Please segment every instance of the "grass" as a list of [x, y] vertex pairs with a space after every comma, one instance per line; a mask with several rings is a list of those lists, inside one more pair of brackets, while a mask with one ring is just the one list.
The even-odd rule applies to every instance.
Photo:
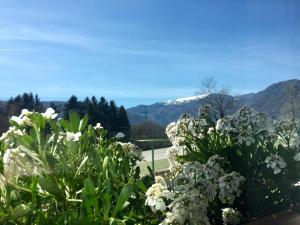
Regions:
[[[165, 170], [169, 167], [169, 163], [167, 159], [161, 159], [159, 160], [155, 160], [154, 163], [154, 171], [157, 172]], [[150, 166], [152, 169], [152, 161], [148, 161], [146, 162], [142, 162], [138, 164], [140, 166], [141, 170], [141, 175], [144, 175], [148, 173], [147, 166]]]

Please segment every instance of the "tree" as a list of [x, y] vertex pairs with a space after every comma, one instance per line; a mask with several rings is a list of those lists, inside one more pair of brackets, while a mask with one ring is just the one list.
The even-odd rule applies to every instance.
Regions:
[[109, 136], [113, 136], [119, 132], [123, 132], [126, 136], [127, 140], [130, 136], [130, 125], [125, 108], [122, 105], [119, 109], [114, 101], [110, 101], [109, 105], [104, 97], [100, 98], [99, 102], [94, 95], [91, 99], [87, 97], [82, 101], [78, 101], [77, 97], [72, 95], [64, 107], [64, 117], [67, 118], [69, 117], [69, 111], [73, 111], [77, 112], [80, 116], [85, 116], [83, 115], [88, 114], [89, 118], [89, 123], [94, 126], [99, 122], [108, 132]]
[[30, 111], [32, 111], [41, 112], [43, 109], [44, 108], [42, 103], [41, 103], [39, 98], [36, 94], [34, 98], [32, 93], [24, 93], [21, 95], [17, 95], [15, 98], [11, 97], [7, 103], [7, 108], [6, 106], [7, 114], [10, 117], [14, 115], [18, 115], [21, 113], [22, 109], [27, 109]]
[[125, 134], [125, 138], [128, 139], [130, 138], [130, 123], [128, 118], [127, 113], [124, 107], [122, 106], [121, 105], [118, 111], [117, 124], [119, 131], [124, 133]]
[[110, 101], [109, 108], [109, 112], [108, 116], [109, 120], [109, 125], [110, 125], [108, 129], [108, 130], [112, 132], [113, 131], [117, 131], [118, 127], [117, 123], [118, 117], [118, 110], [116, 105], [114, 101]]
[[34, 106], [34, 110], [38, 112], [42, 112], [44, 109], [43, 104], [41, 103], [39, 98], [37, 94], [35, 95]]
[[0, 101], [0, 134], [6, 131], [7, 131], [8, 127], [9, 127], [8, 124], [8, 119], [7, 112], [5, 107], [5, 103], [4, 103]]
[[100, 101], [98, 104], [99, 120], [103, 127], [105, 128], [109, 126], [109, 106], [105, 98], [101, 96]]
[[17, 116], [21, 114], [22, 109], [28, 109], [29, 111], [42, 112], [44, 108], [42, 103], [41, 103], [39, 98], [37, 94], [35, 96], [31, 93], [23, 93], [22, 95], [18, 95], [15, 97], [11, 97], [8, 101], [6, 105], [4, 104], [1, 105], [0, 114], [0, 133], [7, 130], [8, 128], [8, 124], [9, 118], [13, 116]]
[[213, 77], [208, 77], [203, 80], [202, 83], [201, 93], [208, 95], [205, 99], [206, 103], [212, 107], [215, 121], [216, 120], [222, 118], [235, 109], [235, 102], [234, 98], [230, 94], [230, 88], [228, 87], [223, 87], [219, 89], [216, 88], [217, 84], [217, 83]]
[[67, 118], [69, 117], [69, 113], [72, 111], [76, 112], [81, 115], [80, 111], [80, 107], [77, 97], [74, 95], [72, 95], [67, 102], [64, 107], [63, 113], [64, 111], [64, 117]]

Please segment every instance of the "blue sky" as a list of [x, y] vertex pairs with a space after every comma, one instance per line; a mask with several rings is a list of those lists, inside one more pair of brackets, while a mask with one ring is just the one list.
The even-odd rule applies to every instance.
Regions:
[[233, 93], [244, 93], [258, 91], [275, 82], [300, 77], [300, 1], [296, 0], [75, 0], [25, 0], [0, 0], [0, 98], [4, 99], [28, 91], [38, 93], [42, 100], [66, 100], [70, 95], [74, 94], [81, 98], [93, 95], [104, 96], [128, 107], [139, 104], [147, 104], [163, 100], [194, 95], [201, 85], [201, 81], [206, 77], [214, 76], [220, 86], [231, 86]]

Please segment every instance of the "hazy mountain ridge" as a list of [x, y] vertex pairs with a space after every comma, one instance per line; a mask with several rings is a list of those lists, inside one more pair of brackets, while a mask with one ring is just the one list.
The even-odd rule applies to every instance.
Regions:
[[[293, 99], [295, 106], [295, 110], [296, 116], [300, 118], [300, 80], [294, 79], [273, 84], [261, 91], [256, 93], [245, 94], [238, 97], [236, 101], [237, 108], [244, 106], [248, 106], [253, 108], [258, 111], [267, 113], [271, 118], [277, 119], [285, 116], [289, 111], [289, 100], [290, 96], [288, 91], [290, 86], [294, 88], [294, 95]], [[161, 125], [165, 126], [171, 122], [178, 120], [182, 114], [186, 114], [197, 115], [200, 106], [207, 103], [207, 97], [198, 98], [195, 95], [194, 97], [180, 98], [181, 99], [188, 99], [187, 101], [175, 102], [177, 100], [157, 103], [150, 105], [141, 105], [127, 109], [128, 116], [131, 124], [137, 124], [145, 121], [145, 117]]]

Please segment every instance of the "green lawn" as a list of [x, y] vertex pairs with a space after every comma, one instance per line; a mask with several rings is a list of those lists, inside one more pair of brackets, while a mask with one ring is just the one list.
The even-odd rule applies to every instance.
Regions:
[[[154, 161], [154, 171], [157, 172], [165, 170], [169, 167], [169, 163], [167, 159], [162, 159]], [[141, 170], [141, 175], [147, 174], [148, 173], [147, 166], [150, 166], [152, 169], [152, 162], [150, 161], [146, 162], [142, 162], [138, 164], [140, 166]]]

